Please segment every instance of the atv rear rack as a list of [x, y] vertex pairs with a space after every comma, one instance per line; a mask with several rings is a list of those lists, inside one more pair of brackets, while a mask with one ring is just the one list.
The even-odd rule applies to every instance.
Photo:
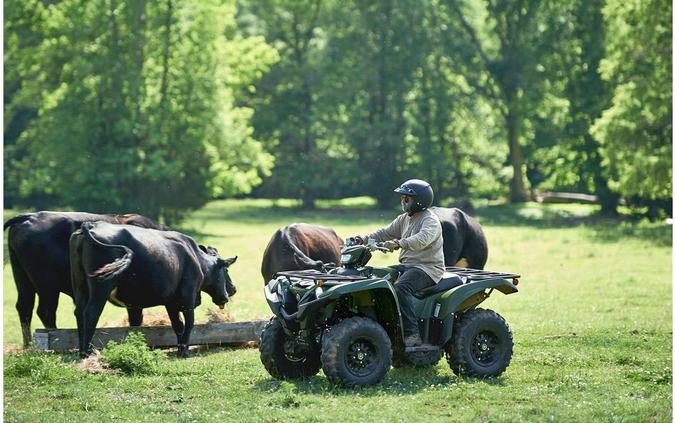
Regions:
[[285, 271], [277, 272], [274, 277], [283, 276], [287, 277], [289, 279], [292, 277], [314, 280], [349, 281], [353, 281], [367, 279], [367, 277], [363, 276], [358, 276], [342, 275], [332, 274], [321, 272], [317, 270], [299, 270], [297, 271]]
[[447, 267], [444, 269], [448, 272], [456, 274], [460, 276], [467, 277], [471, 280], [476, 281], [480, 280], [497, 279], [516, 279], [521, 277], [517, 274], [508, 273], [504, 273], [493, 271], [489, 271], [476, 269], [457, 267]]

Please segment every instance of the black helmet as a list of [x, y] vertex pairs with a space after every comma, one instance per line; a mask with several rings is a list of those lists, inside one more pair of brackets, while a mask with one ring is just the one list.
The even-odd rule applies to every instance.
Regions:
[[425, 181], [417, 179], [412, 179], [405, 182], [394, 191], [403, 195], [409, 196], [413, 198], [413, 202], [410, 206], [405, 208], [405, 211], [411, 213], [415, 213], [426, 209], [431, 206], [434, 197], [432, 187]]

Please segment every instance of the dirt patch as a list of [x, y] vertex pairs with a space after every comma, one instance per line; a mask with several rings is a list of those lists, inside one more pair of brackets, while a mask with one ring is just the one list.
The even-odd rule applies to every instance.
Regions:
[[17, 354], [23, 351], [24, 351], [24, 349], [18, 345], [14, 344], [6, 344], [8, 345], [4, 345], [3, 350], [4, 353], [13, 354]]
[[75, 365], [76, 369], [96, 374], [101, 373], [106, 373], [111, 371], [100, 359], [100, 352], [96, 350], [91, 355]]

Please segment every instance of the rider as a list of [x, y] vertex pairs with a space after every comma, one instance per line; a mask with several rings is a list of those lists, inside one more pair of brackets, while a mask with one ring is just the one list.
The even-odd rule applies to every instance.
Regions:
[[404, 342], [406, 347], [417, 346], [422, 344], [416, 319], [414, 315], [410, 299], [413, 293], [438, 283], [444, 272], [443, 242], [441, 225], [438, 217], [428, 209], [433, 202], [433, 191], [429, 183], [418, 179], [410, 179], [393, 191], [401, 194], [401, 205], [404, 212], [386, 227], [367, 235], [353, 237], [357, 243], [367, 243], [370, 238], [378, 242], [385, 241], [383, 246], [390, 250], [401, 249], [399, 260], [401, 264], [394, 267], [401, 273], [394, 287], [398, 297], [403, 322]]

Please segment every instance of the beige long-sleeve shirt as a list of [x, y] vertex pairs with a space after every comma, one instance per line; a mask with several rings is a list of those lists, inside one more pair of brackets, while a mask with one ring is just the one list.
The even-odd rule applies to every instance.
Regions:
[[398, 239], [401, 247], [399, 258], [400, 263], [404, 265], [418, 268], [423, 271], [437, 283], [441, 279], [445, 269], [444, 262], [442, 229], [438, 217], [427, 209], [409, 216], [405, 213], [400, 215], [389, 225], [365, 236], [366, 242], [371, 238], [379, 242]]

